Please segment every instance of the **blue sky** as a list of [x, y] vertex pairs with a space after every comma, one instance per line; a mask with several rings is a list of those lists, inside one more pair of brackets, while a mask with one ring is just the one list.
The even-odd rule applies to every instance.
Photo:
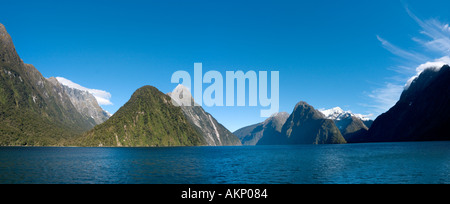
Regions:
[[[117, 1], [1, 1], [0, 23], [4, 24], [12, 37], [18, 52], [24, 62], [32, 64], [46, 77], [63, 77], [88, 88], [102, 90], [109, 93], [111, 105], [102, 105], [105, 110], [114, 113], [127, 101], [135, 90], [144, 85], [153, 85], [165, 93], [170, 92], [177, 86], [170, 83], [171, 75], [178, 70], [193, 72], [195, 62], [203, 62], [203, 71], [216, 70], [225, 75], [225, 71], [280, 71], [280, 111], [291, 112], [297, 102], [305, 101], [319, 109], [336, 107], [362, 114], [372, 114], [372, 118], [387, 110], [397, 99], [407, 80], [416, 74], [416, 69], [419, 65], [449, 56], [448, 40], [450, 16], [450, 1], [442, 0], [382, 0], [374, 1], [348, 0], [336, 1], [328, 0], [292, 1], [218, 1], [211, 0]], [[219, 121], [232, 131], [244, 126], [263, 121], [259, 116], [260, 107], [204, 107]]]

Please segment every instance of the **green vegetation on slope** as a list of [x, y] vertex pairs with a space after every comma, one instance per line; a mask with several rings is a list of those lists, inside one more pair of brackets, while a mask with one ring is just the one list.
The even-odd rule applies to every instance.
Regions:
[[180, 107], [173, 106], [170, 97], [164, 94], [152, 86], [144, 86], [136, 91], [128, 102], [115, 113], [109, 120], [89, 131], [74, 142], [74, 145], [81, 146], [180, 146], [192, 146], [205, 145], [205, 142], [199, 133], [193, 129], [185, 117]]
[[42, 97], [30, 83], [16, 71], [9, 68], [10, 65], [0, 62], [0, 146], [13, 145], [17, 146], [24, 145], [38, 146], [61, 145], [65, 140], [82, 133], [83, 129], [70, 125], [74, 121], [70, 121], [62, 115], [63, 110], [55, 104], [50, 97], [46, 98]]
[[94, 126], [92, 122], [88, 118], [84, 117], [78, 112], [70, 101], [69, 97], [64, 93], [60, 86], [54, 84], [45, 79], [39, 71], [34, 66], [23, 63], [16, 51], [11, 38], [2, 24], [0, 24], [0, 146], [17, 145], [48, 146], [61, 145], [68, 139], [72, 139], [83, 132], [88, 130]]

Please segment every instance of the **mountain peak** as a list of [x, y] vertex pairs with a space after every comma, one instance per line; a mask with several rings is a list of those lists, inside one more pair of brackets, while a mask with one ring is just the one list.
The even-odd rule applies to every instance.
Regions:
[[[68, 95], [63, 91], [59, 83], [54, 79], [47, 80], [42, 75], [33, 65], [23, 63], [16, 51], [14, 44], [4, 25], [0, 23], [0, 75], [1, 87], [0, 95], [2, 110], [5, 114], [0, 114], [0, 131], [3, 135], [0, 139], [0, 145], [35, 145], [39, 146], [54, 145], [61, 145], [94, 126], [91, 120], [78, 112], [70, 100]], [[6, 120], [3, 118], [7, 116]]]
[[6, 28], [1, 22], [0, 24], [0, 35], [2, 38], [0, 39], [3, 39], [4, 36], [9, 35], [6, 30]]
[[178, 84], [176, 88], [174, 89], [177, 90], [185, 90], [190, 91], [190, 89], [185, 86], [181, 84]]
[[205, 145], [204, 139], [201, 136], [190, 124], [182, 112], [181, 108], [173, 106], [170, 102], [170, 98], [155, 87], [146, 85], [136, 90], [128, 102], [123, 105], [110, 119], [84, 134], [80, 139], [79, 143], [86, 146], [185, 146], [190, 146]]
[[0, 23], [0, 62], [14, 63], [18, 63], [22, 62], [17, 53], [11, 37], [8, 33], [4, 25]]
[[190, 91], [186, 86], [179, 84], [172, 92], [167, 94], [174, 101], [179, 105], [184, 114], [187, 119], [196, 130], [201, 134], [205, 141], [208, 146], [238, 145], [242, 145], [241, 144], [238, 138], [222, 125], [210, 114], [205, 111], [200, 105], [196, 104]]
[[0, 24], [0, 35], [6, 32], [6, 30], [5, 26], [1, 23]]
[[450, 63], [450, 58], [449, 56], [445, 56], [432, 62], [427, 62], [423, 64], [422, 64], [416, 68], [416, 75], [410, 78], [407, 82], [404, 88], [406, 90], [408, 90], [412, 83], [419, 78], [419, 77], [423, 72], [428, 71], [439, 72], [441, 69], [442, 68], [449, 65]]
[[426, 88], [438, 78], [441, 73], [445, 73], [448, 70], [450, 70], [450, 66], [448, 65], [442, 65], [444, 66], [436, 67], [432, 67], [424, 68], [424, 70], [415, 78], [411, 81], [410, 81], [408, 86], [405, 89], [402, 94], [400, 98], [400, 101], [405, 101], [412, 100], [414, 99], [410, 97], [413, 97], [417, 95], [417, 93], [422, 91]]
[[300, 102], [296, 104], [295, 109], [294, 107], [293, 115], [299, 118], [306, 119], [310, 118], [317, 119], [324, 119], [324, 115], [319, 111], [317, 111], [314, 107], [310, 105], [307, 102], [301, 101]]
[[192, 105], [193, 99], [193, 97], [189, 89], [185, 86], [181, 84], [179, 84], [173, 91], [173, 92], [166, 94], [168, 95], [176, 102], [181, 105]]
[[286, 143], [291, 144], [326, 144], [345, 143], [345, 140], [332, 120], [326, 119], [324, 115], [319, 111], [314, 108], [314, 107], [303, 101], [296, 104], [296, 106], [293, 112], [290, 116], [285, 123], [282, 128], [281, 134], [286, 137]]
[[318, 110], [320, 111], [324, 114], [327, 119], [331, 119], [335, 120], [339, 118], [341, 118], [339, 117], [346, 113], [346, 111], [345, 111], [339, 107], [334, 107], [336, 108], [328, 109], [322, 109]]
[[368, 133], [359, 137], [360, 142], [385, 142], [408, 141], [423, 141], [446, 140], [450, 140], [448, 132], [448, 126], [450, 119], [450, 106], [447, 105], [450, 103], [450, 68], [447, 64], [441, 67], [434, 69], [426, 69], [412, 82], [410, 87], [404, 90], [398, 102], [389, 110], [378, 117], [374, 122]]
[[160, 91], [155, 87], [148, 85], [147, 85], [138, 89], [133, 93], [132, 98], [135, 97], [148, 97], [154, 95], [154, 93], [159, 93]]
[[305, 101], [301, 101], [297, 103], [295, 107], [296, 108], [300, 107], [301, 106], [305, 107], [310, 106], [312, 105], [310, 105], [306, 102]]
[[0, 23], [0, 42], [2, 46], [2, 47], [7, 45], [11, 45], [12, 44], [12, 40], [10, 35], [8, 33], [4, 25]]

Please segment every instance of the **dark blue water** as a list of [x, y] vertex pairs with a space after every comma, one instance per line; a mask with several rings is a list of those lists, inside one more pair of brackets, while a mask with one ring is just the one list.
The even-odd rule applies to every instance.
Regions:
[[54, 147], [0, 147], [0, 183], [156, 183], [185, 184], [198, 183], [202, 184], [235, 183], [243, 184], [288, 183], [450, 183], [450, 142], [419, 142], [415, 143], [388, 143], [366, 144], [328, 145], [274, 146], [227, 147], [185, 147], [163, 148], [100, 148]]

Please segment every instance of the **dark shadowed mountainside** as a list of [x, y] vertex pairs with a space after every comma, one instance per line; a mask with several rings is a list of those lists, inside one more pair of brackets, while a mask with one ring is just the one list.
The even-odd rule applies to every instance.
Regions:
[[410, 84], [409, 88], [405, 89], [396, 105], [387, 112], [379, 116], [373, 123], [367, 134], [362, 134], [355, 138], [355, 142], [386, 142], [409, 141], [423, 141], [450, 140], [450, 135], [448, 129], [450, 122], [450, 67], [446, 65], [441, 68], [431, 68], [424, 71]]
[[336, 126], [333, 120], [325, 119], [323, 114], [310, 105], [305, 102], [299, 102], [295, 107], [293, 112], [287, 120], [283, 127], [281, 131], [282, 135], [286, 137], [285, 141], [280, 141], [281, 143], [290, 144], [341, 144], [346, 142], [339, 130]]

